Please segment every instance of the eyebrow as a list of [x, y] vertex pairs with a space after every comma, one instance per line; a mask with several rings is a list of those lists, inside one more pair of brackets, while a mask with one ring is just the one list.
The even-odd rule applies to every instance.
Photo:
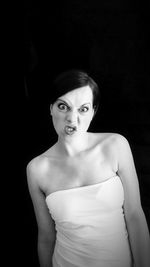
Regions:
[[[68, 106], [70, 106], [66, 101], [59, 98], [55, 101], [61, 101], [67, 105]], [[89, 102], [85, 103], [80, 105], [83, 106], [89, 104], [91, 105], [91, 103]]]

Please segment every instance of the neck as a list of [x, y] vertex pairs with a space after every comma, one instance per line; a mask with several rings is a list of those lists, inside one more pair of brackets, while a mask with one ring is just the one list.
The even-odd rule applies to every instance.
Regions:
[[87, 133], [82, 136], [81, 134], [79, 137], [73, 138], [69, 140], [70, 139], [65, 140], [60, 138], [58, 138], [58, 142], [57, 143], [59, 151], [65, 155], [68, 156], [72, 157], [75, 156], [81, 152], [82, 152], [87, 149], [88, 145], [89, 137], [88, 133]]

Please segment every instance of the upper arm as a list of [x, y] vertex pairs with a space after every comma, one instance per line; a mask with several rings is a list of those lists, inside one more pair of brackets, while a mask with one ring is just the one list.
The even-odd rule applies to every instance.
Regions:
[[51, 217], [49, 212], [45, 201], [45, 197], [41, 190], [39, 186], [39, 173], [37, 167], [36, 167], [34, 162], [30, 162], [27, 166], [27, 178], [28, 186], [34, 209], [38, 227], [38, 231], [41, 236], [41, 237], [53, 240], [55, 239], [55, 227], [54, 222]]
[[124, 199], [124, 204], [125, 214], [128, 216], [132, 215], [141, 211], [141, 202], [139, 184], [135, 166], [133, 157], [130, 146], [126, 138], [120, 135], [118, 137], [117, 144], [117, 148], [118, 168], [118, 174], [123, 184], [125, 200]]

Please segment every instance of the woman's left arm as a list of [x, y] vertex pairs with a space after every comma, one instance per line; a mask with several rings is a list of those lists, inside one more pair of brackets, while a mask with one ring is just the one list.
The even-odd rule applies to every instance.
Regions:
[[150, 267], [150, 239], [149, 232], [146, 220], [145, 215], [142, 208], [140, 194], [138, 179], [132, 154], [129, 144], [126, 138], [121, 135], [117, 135], [117, 150], [118, 170], [118, 174], [123, 184], [125, 198], [124, 203], [124, 210], [127, 229], [129, 236], [129, 240], [134, 261], [135, 267]]

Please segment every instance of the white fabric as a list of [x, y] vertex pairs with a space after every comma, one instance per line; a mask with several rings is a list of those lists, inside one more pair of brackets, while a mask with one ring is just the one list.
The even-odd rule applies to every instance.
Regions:
[[46, 202], [52, 217], [56, 224], [57, 235], [55, 248], [53, 258], [53, 267], [131, 267], [132, 263], [130, 251], [123, 210], [124, 194], [122, 183], [119, 177], [115, 176], [103, 182], [97, 184], [81, 187], [57, 191], [52, 193], [46, 197]]

